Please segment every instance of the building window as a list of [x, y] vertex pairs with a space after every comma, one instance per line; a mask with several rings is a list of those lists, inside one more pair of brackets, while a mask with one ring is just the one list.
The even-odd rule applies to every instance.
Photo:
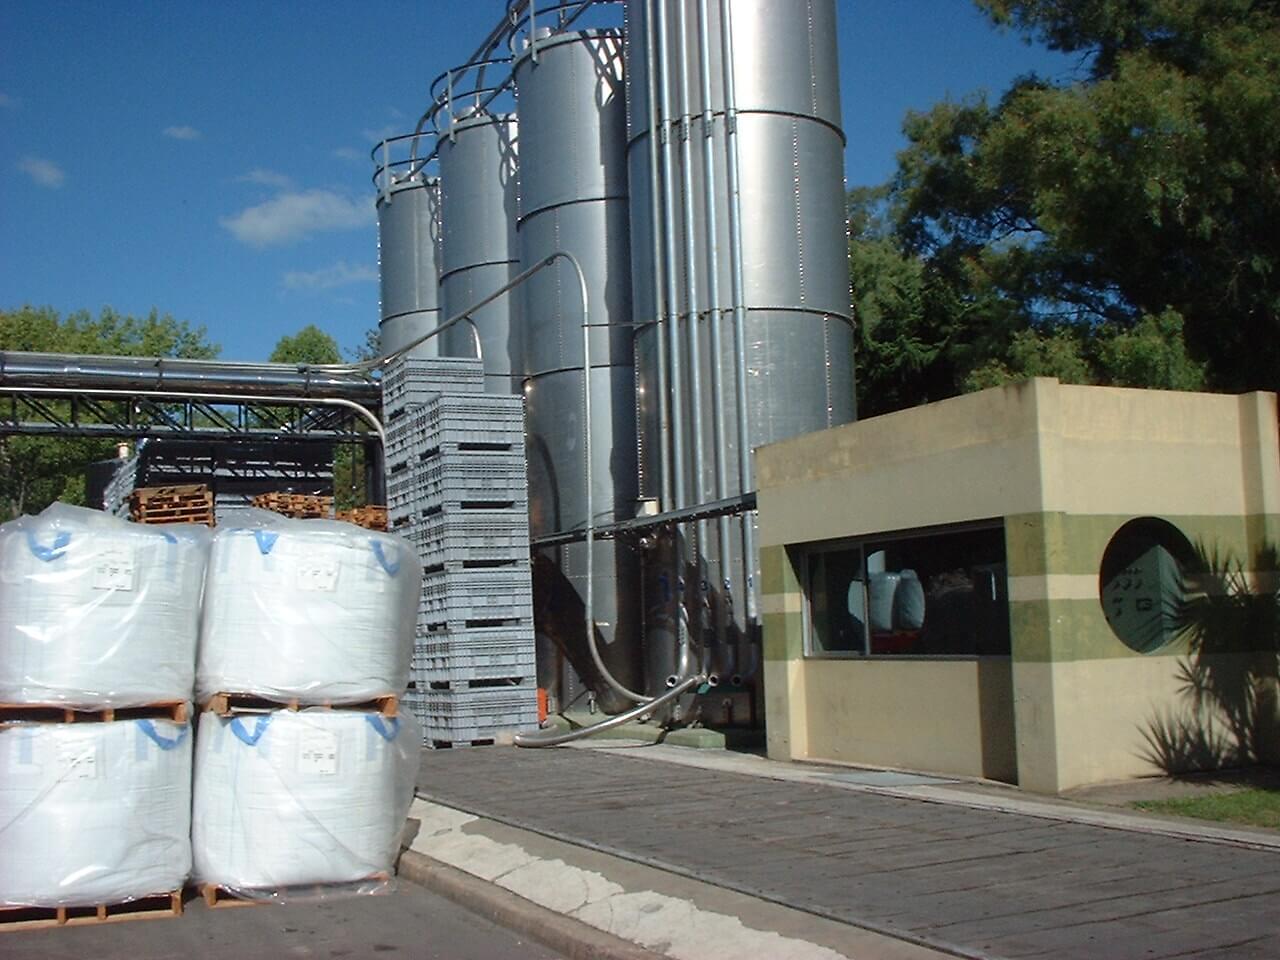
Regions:
[[808, 608], [807, 655], [815, 656], [1007, 656], [1010, 651], [1005, 543], [1002, 525], [990, 525], [886, 536], [810, 546], [804, 551]]
[[1173, 525], [1157, 518], [1145, 517], [1129, 521], [1118, 529], [1104, 550], [1099, 579], [1099, 594], [1105, 618], [1113, 633], [1128, 647], [1138, 653], [1154, 652], [1170, 644], [1181, 632], [1187, 593], [1187, 573], [1196, 564], [1195, 550], [1185, 536]]

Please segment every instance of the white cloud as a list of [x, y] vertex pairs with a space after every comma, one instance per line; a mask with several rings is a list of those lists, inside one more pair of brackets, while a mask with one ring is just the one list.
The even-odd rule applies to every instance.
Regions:
[[314, 271], [290, 271], [283, 276], [283, 286], [288, 289], [297, 290], [327, 290], [349, 285], [377, 281], [379, 272], [372, 265], [364, 264], [351, 265], [344, 261], [339, 261], [331, 265]]
[[54, 189], [59, 188], [63, 185], [66, 176], [64, 171], [55, 163], [46, 159], [28, 155], [20, 159], [17, 165], [20, 170], [28, 175], [37, 184], [44, 187]]
[[288, 175], [267, 169], [261, 168], [256, 168], [241, 176], [236, 178], [238, 182], [248, 182], [277, 188], [283, 190], [290, 189], [293, 185], [293, 181]]
[[163, 136], [178, 140], [190, 141], [200, 139], [203, 134], [198, 129], [185, 125], [167, 126], [162, 132]]
[[337, 158], [350, 161], [361, 161], [365, 159], [367, 155], [361, 151], [351, 147], [341, 147], [333, 150], [332, 155]]
[[301, 239], [313, 233], [350, 229], [363, 226], [371, 222], [374, 216], [373, 204], [365, 197], [354, 199], [327, 190], [316, 189], [307, 191], [283, 193], [272, 199], [245, 209], [234, 216], [220, 219], [221, 224], [243, 243], [256, 247], [278, 245]]
[[20, 101], [16, 98], [4, 92], [0, 91], [0, 109], [15, 109], [20, 105]]
[[390, 125], [385, 125], [377, 129], [368, 128], [361, 131], [361, 135], [363, 139], [371, 144], [375, 144], [383, 140], [396, 136], [401, 133], [405, 132], [401, 127]]

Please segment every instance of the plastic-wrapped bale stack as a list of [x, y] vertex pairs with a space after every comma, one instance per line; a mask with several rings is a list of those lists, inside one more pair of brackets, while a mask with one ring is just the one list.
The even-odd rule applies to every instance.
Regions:
[[192, 744], [187, 716], [192, 690], [200, 600], [208, 548], [208, 529], [182, 526], [145, 527], [98, 512], [56, 503], [41, 514], [0, 525], [0, 907], [0, 923], [40, 907], [52, 923], [92, 921], [127, 912], [180, 912], [180, 892], [191, 867], [190, 826]]
[[245, 513], [246, 526], [216, 531], [206, 585], [196, 685], [202, 705], [195, 765], [194, 873], [211, 903], [222, 891], [247, 898], [278, 897], [299, 885], [382, 884], [390, 875], [416, 772], [420, 732], [415, 718], [398, 710], [398, 697], [408, 682], [421, 568], [410, 544], [399, 537], [329, 520], [292, 520], [263, 510]]
[[435, 397], [391, 423], [389, 434], [389, 505], [392, 524], [414, 543], [425, 572], [414, 652], [414, 685], [409, 702], [421, 718], [426, 742], [438, 747], [491, 742], [502, 733], [538, 723], [522, 398], [492, 395], [443, 396]]
[[299, 887], [343, 884], [356, 893], [380, 888], [392, 873], [418, 770], [420, 736], [416, 720], [408, 712], [389, 718], [369, 711], [311, 709], [225, 716], [202, 712], [198, 729], [192, 839], [196, 877], [211, 903], [221, 890], [252, 899], [278, 898]]

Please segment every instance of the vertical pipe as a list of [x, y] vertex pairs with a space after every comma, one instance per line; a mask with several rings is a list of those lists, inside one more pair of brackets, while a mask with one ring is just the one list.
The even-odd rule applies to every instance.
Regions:
[[662, 117], [660, 132], [663, 157], [663, 215], [661, 223], [663, 233], [668, 334], [671, 424], [671, 451], [674, 507], [678, 509], [687, 505], [685, 486], [683, 422], [680, 412], [683, 408], [683, 390], [681, 357], [678, 333], [675, 249], [674, 236], [675, 207], [673, 177], [674, 159], [670, 137], [671, 96], [668, 73], [670, 65], [666, 0], [657, 0], [658, 18], [657, 29], [659, 48], [658, 57], [661, 70], [659, 79]]
[[[669, 73], [670, 61], [666, 0], [656, 0], [660, 98], [662, 118], [661, 129], [663, 164], [663, 217], [661, 223], [663, 233], [666, 295], [670, 399], [672, 497], [674, 508], [687, 506], [684, 459], [682, 366], [677, 319], [677, 280], [674, 231], [675, 209], [673, 176], [674, 159], [671, 141], [671, 97]], [[684, 603], [683, 547], [680, 542], [680, 530], [676, 527], [674, 583], [678, 662], [677, 673], [684, 676], [690, 665], [690, 649]]]
[[[694, 189], [692, 164], [690, 79], [689, 74], [688, 17], [685, 3], [677, 4], [677, 26], [681, 52], [678, 75], [683, 199], [683, 248], [685, 260], [686, 300], [685, 329], [688, 354], [692, 451], [691, 466], [695, 503], [705, 502], [703, 482], [704, 447], [702, 426], [701, 367], [699, 333], [698, 286], [694, 221]], [[697, 605], [698, 617], [695, 625], [699, 641], [703, 638], [704, 577], [702, 571], [702, 557], [706, 549], [707, 521], [699, 518], [696, 522], [696, 548], [693, 555], [694, 567], [699, 579]]]
[[661, 482], [659, 511], [672, 509], [671, 467], [669, 452], [671, 426], [665, 337], [669, 323], [663, 288], [662, 239], [659, 230], [661, 219], [660, 180], [661, 174], [658, 164], [658, 140], [664, 119], [658, 115], [654, 11], [654, 0], [646, 0], [645, 24], [647, 109], [650, 121], [649, 153], [654, 302], [656, 318], [657, 366], [660, 437], [659, 455]]
[[[714, 161], [710, 28], [707, 0], [698, 0], [698, 18], [700, 91], [703, 103], [702, 122], [702, 152], [705, 181], [703, 195], [707, 258], [707, 287], [709, 338], [715, 488], [714, 499], [721, 500], [727, 497], [724, 400], [721, 379], [721, 307], [719, 283], [719, 259], [716, 179]], [[720, 603], [716, 621], [717, 647], [727, 654], [725, 641], [731, 607], [731, 581], [728, 571], [730, 533], [728, 516], [717, 518], [720, 579]]]
[[[730, 0], [720, 0], [722, 43], [723, 51], [722, 66], [725, 106], [727, 181], [729, 197], [729, 231], [736, 382], [735, 408], [738, 438], [738, 466], [740, 493], [747, 493], [754, 489], [749, 433], [746, 376], [745, 319], [746, 315], [741, 214], [741, 200], [732, 18]], [[741, 515], [744, 563], [745, 622], [749, 627], [758, 617], [754, 583], [755, 539], [753, 522], [748, 512]]]

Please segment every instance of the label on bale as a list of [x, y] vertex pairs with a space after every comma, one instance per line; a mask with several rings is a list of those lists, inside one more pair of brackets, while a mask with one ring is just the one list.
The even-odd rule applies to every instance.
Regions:
[[323, 730], [316, 730], [306, 734], [300, 739], [298, 759], [298, 773], [324, 776], [335, 775], [338, 771], [337, 751], [338, 741], [335, 735]]
[[58, 744], [59, 765], [68, 769], [61, 779], [66, 780], [96, 779], [98, 774], [96, 744], [92, 743], [63, 742]]
[[136, 559], [131, 548], [116, 547], [103, 550], [98, 554], [93, 572], [93, 588], [100, 590], [111, 590], [130, 591], [134, 590]]
[[337, 562], [333, 560], [319, 559], [301, 560], [296, 567], [296, 581], [299, 591], [328, 592], [336, 591], [339, 571]]

